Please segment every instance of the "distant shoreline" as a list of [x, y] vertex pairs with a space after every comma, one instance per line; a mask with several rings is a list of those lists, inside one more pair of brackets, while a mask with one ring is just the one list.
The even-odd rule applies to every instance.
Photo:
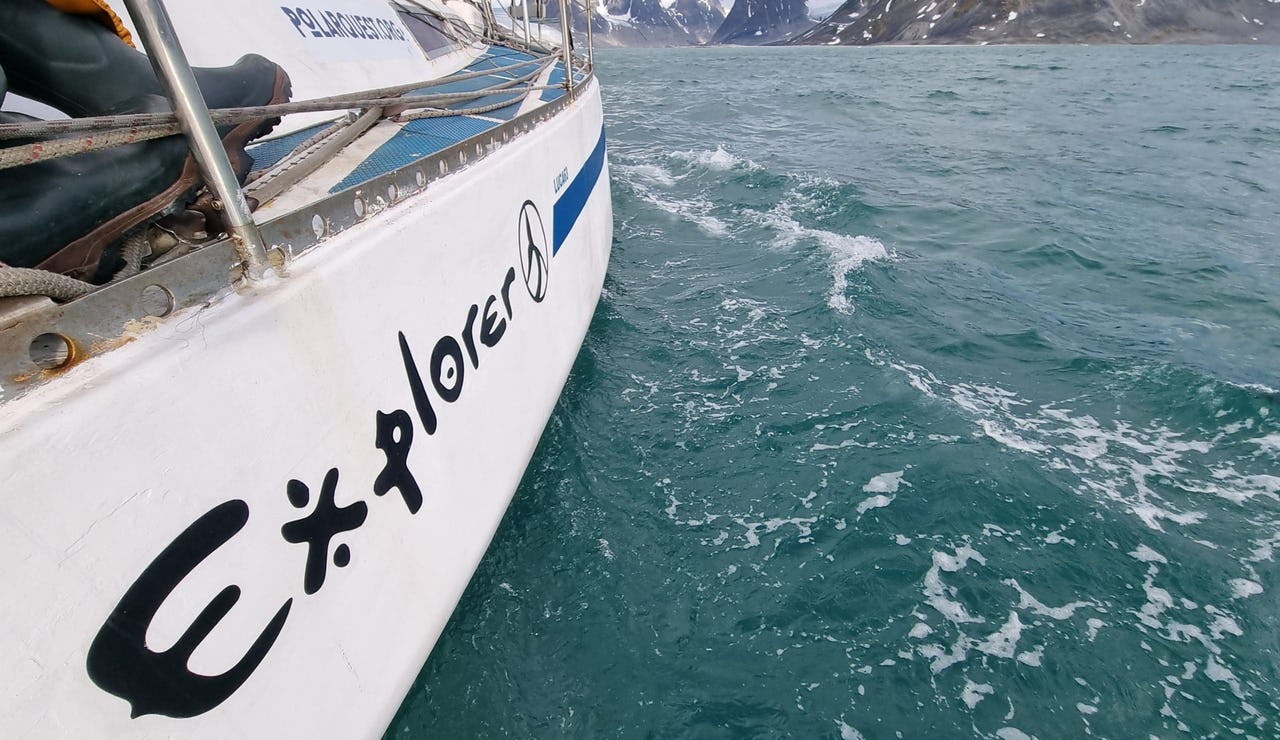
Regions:
[[895, 41], [860, 44], [842, 44], [799, 42], [779, 42], [763, 44], [707, 43], [679, 44], [615, 44], [597, 45], [597, 49], [656, 48], [693, 48], [700, 49], [723, 48], [831, 48], [880, 48], [884, 47], [937, 48], [1028, 47], [1059, 47], [1082, 46], [1112, 47], [1195, 46], [1231, 46], [1280, 47], [1280, 40], [1230, 40], [1195, 38], [1181, 38], [1176, 40], [1146, 41], [1073, 40], [1069, 41], [1049, 41], [1042, 39], [1019, 39], [1004, 41], [975, 42], [969, 41]]

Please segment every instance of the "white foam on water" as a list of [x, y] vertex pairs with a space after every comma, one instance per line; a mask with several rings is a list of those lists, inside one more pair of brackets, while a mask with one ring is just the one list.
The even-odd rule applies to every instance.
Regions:
[[660, 209], [676, 217], [686, 221], [692, 223], [707, 235], [716, 238], [723, 238], [729, 235], [729, 229], [725, 222], [709, 213], [712, 208], [711, 202], [703, 198], [694, 198], [682, 201], [669, 200], [655, 195], [651, 192], [637, 188], [637, 192], [644, 199]]
[[[1044, 629], [1087, 645], [1112, 626], [1121, 628], [1113, 637], [1124, 639], [1135, 631], [1148, 637], [1139, 644], [1165, 666], [1171, 644], [1204, 672], [1201, 681], [1217, 681], [1240, 700], [1236, 706], [1267, 734], [1271, 727], [1249, 700], [1268, 695], [1269, 687], [1255, 670], [1238, 667], [1235, 656], [1250, 646], [1253, 604], [1244, 601], [1264, 592], [1265, 579], [1256, 563], [1272, 563], [1280, 546], [1280, 521], [1273, 504], [1280, 500], [1280, 468], [1269, 464], [1280, 443], [1269, 416], [1228, 414], [1200, 424], [1157, 419], [1140, 423], [1075, 411], [1076, 398], [1053, 402], [1032, 401], [991, 383], [948, 383], [924, 367], [894, 360], [885, 353], [866, 350], [871, 365], [894, 368], [925, 398], [954, 405], [973, 424], [971, 438], [985, 438], [1052, 471], [1071, 472], [1076, 493], [1124, 511], [1158, 534], [1124, 548], [1108, 540], [1107, 544], [1132, 558], [1134, 604], [1123, 591], [1122, 604], [1094, 594], [1059, 605], [1043, 603], [1012, 577], [1001, 581], [1018, 595], [996, 613], [996, 605], [959, 597], [958, 582], [948, 576], [968, 564], [971, 558], [935, 551], [933, 565], [925, 577], [922, 603], [947, 621], [933, 620], [928, 634], [914, 632], [908, 637], [935, 674], [979, 654], [985, 661], [1014, 659], [1022, 666], [1043, 668], [1045, 653], [1055, 650], [1052, 641], [1040, 646]], [[1173, 575], [1173, 556], [1194, 557], [1168, 540], [1175, 532], [1186, 541], [1235, 558], [1244, 572], [1223, 571], [1219, 582], [1225, 607], [1207, 603], [1215, 589], [1179, 592], [1188, 585]], [[1161, 682], [1169, 694], [1162, 712], [1171, 731], [1178, 724], [1179, 702], [1203, 702], [1175, 680]], [[1063, 533], [1080, 531], [1074, 523], [1039, 536], [1044, 545], [1077, 544]], [[988, 537], [1016, 541], [1002, 528], [984, 525], [977, 547]], [[1083, 714], [1102, 713], [1098, 698], [1080, 697]], [[997, 631], [964, 626], [979, 621], [997, 622], [998, 614], [1008, 615]], [[1082, 621], [1075, 633], [1044, 621]], [[1218, 520], [1215, 528], [1195, 527], [1211, 517]], [[1230, 525], [1233, 536], [1210, 535]], [[1099, 407], [1089, 395], [1090, 409]], [[1211, 385], [1198, 392], [1212, 394]]]
[[640, 163], [638, 164], [618, 164], [613, 166], [612, 171], [620, 174], [623, 180], [633, 185], [638, 181], [665, 187], [675, 186], [678, 180], [677, 176], [659, 165], [648, 163]]
[[628, 181], [634, 191], [639, 198], [674, 217], [693, 224], [706, 235], [715, 238], [723, 238], [729, 235], [730, 229], [724, 221], [711, 214], [715, 205], [707, 198], [698, 196], [682, 199], [672, 194], [656, 192], [655, 187], [669, 187], [674, 184], [677, 178], [656, 165], [636, 165], [638, 177]]
[[921, 656], [931, 660], [930, 669], [933, 674], [937, 675], [951, 666], [964, 661], [967, 657], [967, 651], [974, 641], [963, 635], [954, 642], [949, 651], [936, 644], [927, 644], [918, 648], [918, 652]]
[[885, 473], [874, 476], [869, 482], [862, 487], [862, 491], [870, 493], [897, 493], [901, 484], [911, 485], [910, 483], [903, 480], [905, 469], [893, 472]]
[[[1048, 468], [1069, 471], [1078, 476], [1077, 492], [1099, 495], [1122, 506], [1153, 530], [1164, 531], [1167, 525], [1185, 527], [1203, 522], [1210, 514], [1194, 505], [1208, 495], [1239, 505], [1261, 496], [1280, 501], [1280, 476], [1263, 473], [1241, 473], [1231, 464], [1210, 465], [1205, 458], [1221, 435], [1210, 440], [1197, 439], [1156, 422], [1143, 428], [1118, 419], [1105, 425], [1089, 414], [1076, 414], [1059, 403], [1038, 404], [1019, 398], [1015, 393], [989, 384], [945, 383], [926, 368], [879, 357], [867, 350], [867, 357], [875, 364], [889, 366], [903, 373], [912, 387], [929, 397], [947, 399], [971, 416], [980, 433], [1008, 449], [1040, 459]], [[1177, 503], [1169, 499], [1171, 494], [1179, 496]]]
[[605, 539], [602, 538], [598, 540], [598, 544], [601, 554], [608, 560], [612, 560], [616, 557], [610, 547], [609, 542]]
[[1168, 560], [1162, 555], [1146, 545], [1142, 544], [1134, 551], [1128, 554], [1133, 558], [1143, 562], [1151, 563], [1155, 562], [1167, 564]]
[[868, 510], [888, 507], [896, 497], [895, 496], [875, 495], [864, 500], [857, 505], [857, 513], [860, 517]]
[[1243, 636], [1243, 631], [1234, 618], [1211, 605], [1207, 605], [1204, 610], [1214, 616], [1214, 620], [1209, 626], [1210, 635], [1213, 640], [1220, 640], [1224, 635], [1229, 634], [1238, 637]]
[[857, 504], [857, 512], [859, 517], [869, 510], [887, 507], [895, 500], [896, 496], [887, 494], [896, 494], [902, 484], [911, 485], [902, 480], [905, 471], [896, 471], [877, 475], [862, 487], [862, 492], [877, 493]]
[[850, 314], [853, 310], [853, 305], [845, 294], [849, 286], [848, 275], [870, 261], [888, 261], [891, 257], [890, 252], [878, 239], [863, 235], [854, 236], [803, 226], [791, 216], [792, 203], [784, 203], [767, 213], [755, 212], [755, 216], [761, 223], [775, 232], [774, 247], [780, 249], [790, 249], [803, 241], [813, 241], [820, 245], [829, 256], [833, 285], [828, 294], [828, 306], [841, 313]]
[[994, 688], [989, 684], [982, 684], [976, 683], [966, 678], [965, 684], [961, 696], [962, 701], [971, 709], [975, 708], [986, 696], [994, 693]]
[[833, 286], [828, 295], [828, 304], [833, 310], [846, 315], [852, 313], [853, 305], [845, 294], [848, 287], [848, 273], [858, 269], [866, 262], [870, 260], [880, 261], [889, 259], [889, 252], [879, 240], [866, 236], [856, 236], [850, 237], [829, 232], [810, 230], [830, 252], [832, 256], [831, 268], [833, 279]]
[[955, 549], [954, 556], [935, 551], [932, 554], [935, 569], [940, 568], [948, 572], [956, 572], [962, 569], [972, 560], [983, 565], [987, 564], [985, 558], [977, 551], [967, 544]]
[[942, 581], [941, 572], [953, 573], [962, 569], [972, 560], [985, 565], [986, 561], [984, 557], [970, 546], [966, 545], [956, 549], [954, 556], [936, 551], [931, 552], [933, 563], [924, 578], [924, 592], [927, 604], [948, 620], [956, 624], [977, 623], [985, 622], [983, 618], [970, 615], [962, 604], [953, 599], [957, 590]]
[[1044, 645], [1037, 645], [1033, 650], [1020, 653], [1017, 657], [1017, 662], [1033, 667], [1041, 667], [1044, 651]]
[[714, 150], [694, 150], [673, 152], [671, 156], [685, 162], [711, 171], [724, 172], [739, 168], [750, 170], [759, 170], [763, 168], [755, 162], [732, 153], [718, 144]]
[[1268, 453], [1280, 455], [1280, 433], [1274, 433], [1251, 441], [1251, 443], [1259, 446], [1259, 453]]
[[[1222, 640], [1245, 637], [1244, 631], [1233, 615], [1211, 604], [1201, 607], [1186, 598], [1175, 599], [1168, 590], [1156, 585], [1155, 580], [1160, 574], [1160, 566], [1150, 561], [1143, 584], [1148, 603], [1134, 613], [1141, 629], [1158, 630], [1164, 639], [1184, 643], [1196, 642], [1203, 646], [1206, 655], [1202, 666], [1205, 676], [1211, 680], [1228, 686], [1235, 697], [1240, 700], [1240, 708], [1253, 718], [1255, 726], [1262, 727], [1266, 721], [1260, 712], [1247, 701], [1248, 695], [1243, 681], [1222, 662], [1225, 655]], [[1197, 663], [1188, 660], [1184, 665], [1186, 671], [1181, 678], [1172, 676], [1161, 682], [1166, 692], [1166, 702], [1161, 711], [1162, 715], [1176, 719], [1176, 715], [1168, 702], [1175, 694], [1174, 686], [1190, 680], [1195, 673]], [[1212, 618], [1204, 628], [1172, 618], [1180, 610], [1193, 619], [1203, 619], [1203, 615]], [[1249, 691], [1260, 692], [1266, 691], [1250, 680]], [[1190, 700], [1196, 699], [1182, 690], [1181, 695]]]
[[1210, 655], [1207, 660], [1204, 669], [1205, 675], [1211, 680], [1228, 685], [1234, 695], [1241, 699], [1245, 699], [1240, 682], [1233, 672], [1217, 661], [1216, 656]]
[[1213, 468], [1210, 472], [1214, 481], [1189, 482], [1186, 486], [1187, 490], [1214, 495], [1237, 504], [1243, 504], [1258, 496], [1269, 498], [1273, 500], [1280, 500], [1280, 476], [1265, 474], [1243, 474], [1238, 472], [1232, 464]]
[[1073, 546], [1077, 544], [1076, 540], [1064, 537], [1061, 528], [1050, 533], [1044, 537], [1044, 542], [1051, 545], [1063, 543]]
[[1148, 627], [1158, 630], [1164, 626], [1160, 619], [1166, 610], [1174, 606], [1173, 598], [1168, 591], [1155, 585], [1155, 576], [1159, 574], [1159, 568], [1154, 565], [1150, 565], [1143, 583], [1143, 589], [1146, 596], [1146, 602], [1135, 614], [1140, 622]]
[[[1280, 395], [1280, 390], [1261, 383], [1237, 383], [1230, 381], [1225, 381], [1229, 384], [1242, 389], [1265, 396], [1275, 397]], [[1267, 411], [1264, 407], [1259, 414], [1265, 417], [1267, 415]], [[1274, 3], [1279, 0], [1268, 0]]]
[[1280, 531], [1276, 534], [1256, 540], [1252, 544], [1251, 554], [1245, 559], [1245, 563], [1273, 562], [1275, 548], [1280, 545]]
[[844, 449], [849, 447], [864, 448], [874, 448], [876, 444], [862, 442], [856, 439], [844, 440], [836, 444], [814, 443], [809, 449], [810, 452], [828, 451]]
[[1228, 582], [1232, 589], [1233, 594], [1233, 598], [1240, 599], [1246, 598], [1263, 593], [1263, 588], [1261, 584], [1255, 581], [1241, 578], [1235, 578]]
[[914, 625], [908, 636], [913, 639], [923, 639], [933, 633], [933, 631], [925, 622], [920, 622]]
[[732, 520], [746, 529], [744, 536], [746, 543], [742, 548], [749, 549], [761, 545], [760, 534], [770, 534], [787, 525], [795, 526], [798, 530], [800, 539], [805, 540], [812, 536], [812, 525], [817, 521], [817, 517], [804, 518], [800, 517], [782, 518], [773, 518], [760, 522], [748, 522], [741, 518], [736, 517]]
[[1011, 449], [1034, 454], [1042, 454], [1050, 451], [1049, 447], [1035, 442], [1029, 441], [995, 422], [987, 419], [983, 419], [978, 422], [985, 435]]
[[977, 650], [985, 654], [995, 657], [1010, 659], [1015, 658], [1017, 643], [1021, 637], [1024, 625], [1020, 621], [1017, 612], [1011, 611], [1008, 620], [995, 632], [990, 635], [976, 646]]
[[1018, 609], [1026, 609], [1039, 616], [1046, 616], [1059, 621], [1067, 619], [1074, 615], [1075, 611], [1081, 607], [1096, 606], [1093, 602], [1079, 601], [1072, 602], [1060, 607], [1048, 607], [1026, 591], [1016, 579], [1006, 579], [1001, 582], [1015, 589], [1019, 595]]
[[856, 729], [841, 720], [836, 723], [839, 730], [841, 740], [864, 740], [864, 736]]
[[996, 736], [1002, 740], [1035, 740], [1035, 738], [1016, 728], [1012, 727], [1003, 727], [996, 731]]

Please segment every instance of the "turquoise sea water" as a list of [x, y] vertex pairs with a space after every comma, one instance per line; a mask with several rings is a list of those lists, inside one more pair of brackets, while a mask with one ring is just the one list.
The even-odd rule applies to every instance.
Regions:
[[588, 339], [510, 512], [388, 737], [1083, 737], [1280, 736], [1280, 261], [1280, 49], [1232, 47], [986, 48], [616, 50], [597, 55], [606, 93], [616, 224], [612, 269]]

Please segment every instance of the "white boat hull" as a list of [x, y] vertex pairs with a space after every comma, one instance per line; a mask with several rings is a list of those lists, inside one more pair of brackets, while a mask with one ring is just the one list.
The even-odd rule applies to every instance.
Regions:
[[[486, 157], [297, 258], [288, 276], [134, 328], [131, 340], [0, 406], [0, 553], [7, 568], [0, 603], [0, 653], [8, 656], [6, 690], [0, 702], [0, 734], [9, 737], [376, 737], [393, 717], [491, 540], [565, 382], [598, 300], [610, 250], [612, 222], [607, 163], [599, 163], [584, 195], [581, 175], [604, 156], [599, 90], [593, 80], [564, 111]], [[556, 205], [580, 197], [582, 208], [553, 254], [568, 209]], [[229, 585], [238, 588], [207, 614], [208, 636], [192, 624]]]

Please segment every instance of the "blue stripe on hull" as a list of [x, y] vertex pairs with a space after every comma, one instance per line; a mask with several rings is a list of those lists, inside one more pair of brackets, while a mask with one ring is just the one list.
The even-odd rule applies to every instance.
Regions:
[[553, 213], [553, 243], [552, 252], [554, 256], [566, 240], [569, 234], [582, 212], [602, 173], [605, 160], [606, 146], [605, 131], [602, 126], [600, 137], [594, 150], [579, 172], [554, 204]]

